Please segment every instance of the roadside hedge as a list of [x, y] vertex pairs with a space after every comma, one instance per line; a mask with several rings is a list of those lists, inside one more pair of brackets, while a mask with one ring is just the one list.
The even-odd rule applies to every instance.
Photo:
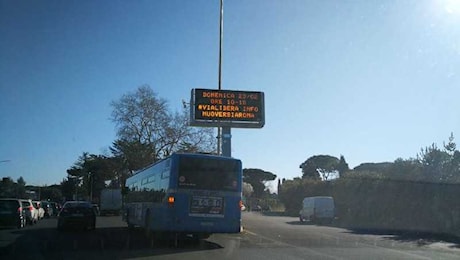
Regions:
[[333, 181], [323, 182], [304, 180], [300, 179], [284, 182], [279, 192], [280, 199], [285, 205], [286, 213], [292, 216], [298, 216], [302, 199], [309, 196], [334, 196], [338, 220], [338, 224], [344, 227], [355, 228], [399, 230], [406, 230], [460, 235], [460, 184], [413, 182], [415, 181], [363, 178], [341, 178]]

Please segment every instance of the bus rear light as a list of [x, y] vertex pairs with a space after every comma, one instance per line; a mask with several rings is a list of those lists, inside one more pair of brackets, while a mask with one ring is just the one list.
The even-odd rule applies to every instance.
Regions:
[[242, 199], [241, 201], [240, 199], [239, 204], [240, 209], [242, 209], [244, 205]]
[[175, 201], [175, 198], [173, 196], [169, 196], [168, 199], [168, 204], [171, 206], [173, 206]]

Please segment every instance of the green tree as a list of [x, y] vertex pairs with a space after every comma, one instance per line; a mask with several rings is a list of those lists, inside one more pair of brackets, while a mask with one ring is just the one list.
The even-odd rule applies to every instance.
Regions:
[[456, 144], [454, 141], [454, 136], [452, 132], [451, 134], [448, 143], [444, 143], [444, 147], [445, 151], [449, 156], [448, 162], [445, 165], [445, 174], [444, 178], [450, 181], [451, 182], [460, 182], [460, 153], [456, 148]]
[[337, 166], [337, 170], [339, 174], [339, 177], [341, 177], [343, 176], [350, 170], [349, 167], [348, 163], [346, 161], [344, 156], [342, 155], [341, 154], [338, 165]]
[[82, 189], [85, 195], [92, 200], [94, 197], [98, 197], [101, 190], [105, 188], [105, 181], [113, 180], [116, 179], [116, 173], [118, 169], [113, 163], [113, 159], [109, 157], [101, 155], [97, 155], [91, 154], [84, 152], [78, 159], [71, 168], [67, 170], [68, 175], [78, 179], [82, 179]]
[[456, 143], [454, 141], [454, 136], [452, 132], [451, 135], [449, 137], [449, 141], [446, 145], [446, 143], [444, 143], [444, 147], [447, 153], [451, 156], [453, 156], [456, 150]]
[[263, 197], [264, 193], [266, 189], [266, 182], [275, 180], [276, 176], [276, 175], [270, 172], [259, 169], [243, 169], [243, 181], [251, 185], [253, 189], [253, 197], [259, 198]]
[[60, 182], [61, 191], [62, 195], [65, 200], [71, 200], [75, 197], [74, 196], [79, 194], [78, 191], [78, 187], [80, 183], [80, 179], [69, 174], [67, 178], [63, 179], [61, 183]]
[[452, 156], [451, 163], [450, 167], [451, 175], [452, 180], [456, 182], [456, 183], [460, 183], [460, 151], [456, 150], [453, 154]]
[[364, 171], [382, 173], [388, 171], [388, 170], [392, 165], [394, 163], [390, 162], [382, 162], [380, 163], [362, 163], [354, 168], [354, 171]]
[[15, 191], [15, 182], [10, 178], [12, 177], [3, 177], [1, 182], [0, 183], [0, 197], [5, 198], [10, 197], [14, 197], [16, 196]]
[[22, 176], [18, 178], [16, 183], [15, 188], [16, 197], [19, 198], [27, 198], [26, 193], [26, 183]]
[[388, 168], [384, 168], [385, 172], [384, 176], [391, 179], [406, 180], [420, 180], [422, 176], [422, 166], [417, 159], [407, 159], [397, 158]]
[[138, 170], [143, 168], [151, 164], [159, 159], [155, 157], [153, 146], [150, 144], [140, 142], [136, 140], [128, 141], [130, 140], [122, 140], [120, 139], [115, 141], [110, 149], [114, 157], [115, 162], [118, 166], [120, 171], [126, 170], [131, 174]]
[[418, 159], [423, 168], [423, 176], [424, 180], [437, 182], [441, 181], [448, 181], [448, 174], [446, 174], [446, 170], [449, 165], [450, 159], [450, 155], [445, 151], [440, 150], [434, 143], [432, 145], [422, 149], [418, 156]]
[[309, 158], [299, 166], [301, 167], [303, 173], [302, 178], [306, 179], [317, 180], [327, 180], [334, 176], [338, 174], [339, 163], [340, 163], [339, 159], [333, 156], [327, 155], [317, 155]]
[[40, 196], [42, 200], [47, 200], [57, 202], [61, 202], [63, 199], [63, 197], [61, 185], [51, 185], [53, 186], [40, 187]]

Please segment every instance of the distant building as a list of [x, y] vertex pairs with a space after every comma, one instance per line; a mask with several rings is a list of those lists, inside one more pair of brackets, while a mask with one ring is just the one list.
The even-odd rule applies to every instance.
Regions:
[[35, 200], [39, 200], [39, 195], [36, 191], [30, 190], [26, 190], [25, 192], [28, 199]]

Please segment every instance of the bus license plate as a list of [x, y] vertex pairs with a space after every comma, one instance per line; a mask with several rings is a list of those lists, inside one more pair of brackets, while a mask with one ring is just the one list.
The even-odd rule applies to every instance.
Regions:
[[223, 214], [223, 198], [221, 197], [217, 197], [197, 196], [193, 196], [191, 202], [190, 209], [190, 213], [195, 214], [215, 215], [219, 215]]

